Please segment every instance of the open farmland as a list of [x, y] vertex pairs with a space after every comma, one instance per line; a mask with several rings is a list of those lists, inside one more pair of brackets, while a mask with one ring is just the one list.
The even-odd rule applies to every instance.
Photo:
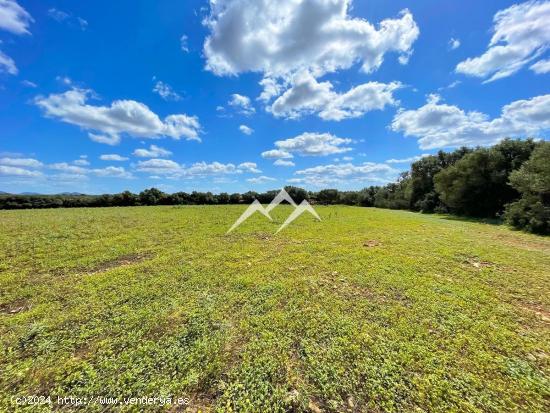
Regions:
[[[505, 227], [434, 215], [354, 207], [315, 207], [324, 221], [318, 222], [306, 213], [277, 235], [273, 234], [292, 210], [286, 205], [273, 210], [274, 223], [257, 214], [228, 236], [224, 234], [245, 208], [241, 206], [121, 207], [115, 208], [0, 211], [0, 411], [104, 411], [367, 412], [508, 412], [541, 412], [550, 410], [549, 354], [550, 350], [550, 238], [513, 231]], [[189, 398], [187, 406], [119, 404], [108, 406], [90, 401], [84, 406], [58, 406], [56, 396], [159, 397]], [[13, 396], [51, 395], [53, 404], [15, 405]]]

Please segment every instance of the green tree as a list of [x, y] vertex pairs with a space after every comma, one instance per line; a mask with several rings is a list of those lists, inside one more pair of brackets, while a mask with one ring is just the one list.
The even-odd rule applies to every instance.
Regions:
[[334, 204], [338, 203], [339, 199], [339, 194], [338, 190], [334, 189], [326, 189], [319, 191], [317, 194], [317, 201], [322, 204], [328, 205], [330, 204]]
[[521, 199], [506, 206], [505, 218], [508, 223], [517, 228], [524, 229], [531, 232], [545, 234], [550, 234], [550, 142], [544, 142], [535, 149], [528, 161], [510, 175], [510, 184], [514, 188], [521, 194]]
[[469, 216], [488, 217], [493, 217], [503, 212], [505, 205], [519, 197], [519, 193], [507, 183], [511, 172], [520, 167], [530, 156], [536, 144], [533, 140], [513, 140], [507, 139], [491, 148], [479, 148], [463, 157], [452, 165], [440, 171], [434, 178], [435, 189], [443, 202], [452, 212]]

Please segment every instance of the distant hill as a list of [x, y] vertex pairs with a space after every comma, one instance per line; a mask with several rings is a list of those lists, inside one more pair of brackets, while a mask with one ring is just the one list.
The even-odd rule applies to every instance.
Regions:
[[11, 193], [3, 191], [0, 191], [0, 195], [17, 195], [34, 196], [49, 195], [53, 196], [57, 195], [64, 196], [83, 196], [87, 194], [85, 194], [77, 192], [65, 192], [54, 194], [43, 194], [35, 192], [24, 192], [16, 194]]
[[65, 192], [61, 193], [55, 195], [73, 196], [82, 196], [86, 195], [86, 194], [75, 192]]

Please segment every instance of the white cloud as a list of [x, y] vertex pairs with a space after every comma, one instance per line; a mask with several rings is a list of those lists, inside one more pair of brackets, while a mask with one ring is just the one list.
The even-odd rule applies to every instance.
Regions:
[[126, 161], [130, 158], [127, 157], [124, 157], [120, 155], [116, 154], [102, 154], [101, 156], [100, 154], [100, 159], [106, 161]]
[[39, 168], [43, 166], [42, 162], [32, 158], [20, 158], [2, 157], [0, 160], [0, 165], [5, 165], [9, 166], [22, 167]]
[[449, 47], [453, 50], [454, 50], [460, 47], [461, 43], [459, 39], [451, 38], [449, 41]]
[[262, 152], [261, 156], [264, 158], [269, 159], [274, 159], [279, 158], [284, 159], [293, 158], [293, 155], [286, 151], [277, 149], [272, 149], [274, 150], [270, 150]]
[[260, 176], [258, 177], [246, 179], [248, 180], [246, 181], [254, 184], [261, 184], [269, 182], [277, 181], [277, 179], [271, 177], [265, 176]]
[[4, 72], [9, 74], [12, 75], [17, 75], [18, 73], [18, 69], [13, 59], [12, 59], [1, 51], [0, 52], [0, 73]]
[[39, 177], [43, 175], [40, 171], [36, 171], [30, 170], [24, 168], [4, 165], [0, 165], [0, 176], [7, 176], [30, 177]]
[[92, 171], [90, 172], [99, 177], [105, 177], [118, 178], [129, 179], [133, 178], [133, 175], [122, 167], [109, 166], [105, 168], [95, 169], [90, 170]]
[[422, 154], [420, 155], [414, 156], [406, 158], [400, 159], [390, 159], [385, 161], [386, 163], [391, 164], [398, 164], [411, 163], [419, 160], [423, 158], [424, 157], [429, 156], [429, 154]]
[[173, 88], [169, 85], [161, 81], [157, 81], [153, 89], [153, 92], [157, 93], [161, 98], [167, 101], [177, 101], [181, 100], [181, 96], [173, 90]]
[[[41, 177], [57, 181], [78, 181], [87, 180], [91, 176], [130, 179], [134, 176], [122, 167], [109, 166], [104, 168], [100, 168], [94, 169], [85, 167], [90, 164], [85, 158], [87, 156], [83, 156], [71, 163], [65, 162], [61, 162], [45, 165], [41, 162], [32, 158], [7, 158], [9, 157], [0, 158], [0, 175], [15, 176], [32, 178]], [[41, 171], [35, 170], [44, 167], [57, 173], [45, 174]]]
[[545, 59], [547, 60], [541, 60], [537, 62], [530, 67], [531, 70], [538, 74], [543, 74], [550, 73], [550, 59]]
[[88, 133], [89, 137], [92, 141], [109, 145], [114, 146], [120, 143], [120, 139], [121, 140], [119, 135], [104, 135], [100, 134]]
[[363, 185], [369, 183], [382, 184], [393, 181], [397, 176], [399, 171], [386, 164], [380, 164], [369, 162], [357, 165], [351, 163], [322, 165], [297, 171], [294, 174], [300, 177], [290, 179], [289, 182], [307, 184], [319, 187], [337, 184], [346, 184], [355, 183]]
[[338, 121], [348, 118], [354, 118], [362, 116], [368, 111], [384, 109], [386, 105], [394, 105], [398, 103], [393, 97], [392, 93], [402, 85], [398, 82], [387, 84], [376, 82], [370, 82], [354, 87], [347, 92], [341, 94], [334, 92], [332, 83], [327, 81], [319, 83], [309, 72], [300, 72], [294, 76], [291, 87], [275, 100], [270, 109], [273, 114], [278, 117], [296, 118], [306, 114], [316, 113], [321, 119]]
[[203, 177], [221, 175], [249, 173], [261, 173], [254, 162], [246, 162], [236, 165], [231, 163], [225, 164], [218, 162], [206, 163], [208, 162], [197, 162], [188, 167], [171, 160], [161, 159], [148, 159], [150, 160], [138, 162], [137, 171], [152, 173], [156, 175], [163, 175], [173, 179], [184, 178]]
[[257, 164], [253, 162], [246, 162], [239, 164], [237, 168], [242, 171], [246, 172], [255, 173], [261, 173], [261, 169], [260, 171], [257, 167]]
[[250, 98], [246, 96], [238, 94], [232, 94], [229, 102], [227, 103], [231, 106], [235, 108], [242, 114], [247, 116], [251, 115], [255, 112], [255, 108], [252, 106]]
[[291, 161], [282, 159], [277, 159], [273, 164], [273, 165], [278, 166], [291, 167], [295, 166], [295, 163]]
[[110, 106], [95, 106], [87, 103], [88, 99], [93, 95], [93, 91], [74, 88], [64, 93], [58, 94], [52, 94], [46, 97], [42, 96], [35, 97], [35, 102], [43, 111], [46, 116], [59, 119], [65, 122], [79, 126], [84, 129], [100, 133], [89, 133], [90, 138], [97, 142], [112, 144], [118, 143], [122, 134], [142, 138], [151, 138], [170, 137], [174, 139], [186, 138], [192, 140], [201, 140], [198, 136], [200, 129], [198, 118], [182, 114], [169, 115], [162, 120], [144, 104], [133, 100], [117, 100], [112, 102]]
[[258, 98], [258, 100], [262, 101], [266, 103], [272, 99], [273, 97], [278, 96], [281, 92], [283, 86], [275, 79], [267, 77], [262, 79], [259, 83], [263, 88], [262, 92]]
[[251, 135], [254, 131], [253, 129], [243, 124], [239, 126], [239, 130], [244, 134], [247, 135]]
[[94, 175], [98, 177], [105, 177], [129, 179], [133, 178], [133, 175], [122, 167], [109, 166], [104, 168], [100, 168], [92, 169], [71, 165], [65, 162], [57, 163], [48, 165], [49, 168], [58, 171], [62, 173], [52, 176], [56, 179], [69, 180], [76, 180], [85, 179], [90, 175]]
[[189, 52], [188, 43], [188, 38], [185, 34], [180, 37], [180, 47], [183, 52], [187, 53]]
[[24, 34], [30, 34], [28, 27], [33, 20], [29, 13], [14, 0], [0, 0], [0, 29], [2, 29], [19, 35]]
[[488, 115], [474, 111], [467, 112], [453, 105], [440, 103], [438, 95], [431, 95], [426, 105], [414, 110], [402, 110], [395, 115], [391, 125], [391, 130], [403, 132], [407, 136], [417, 137], [421, 148], [427, 149], [468, 145], [488, 145], [493, 144], [506, 137], [525, 137], [543, 133], [550, 129], [550, 95], [542, 95], [526, 100], [518, 100], [503, 107], [500, 116], [491, 120]]
[[169, 151], [161, 147], [154, 145], [150, 145], [149, 149], [139, 148], [141, 149], [136, 149], [133, 153], [134, 156], [141, 157], [158, 158], [163, 157], [167, 157], [173, 154]]
[[[0, 29], [5, 30], [18, 35], [30, 34], [28, 27], [33, 20], [29, 13], [14, 0], [0, 0]], [[6, 73], [12, 75], [18, 75], [18, 69], [13, 59], [0, 50], [0, 73]]]
[[84, 174], [88, 173], [88, 169], [80, 166], [72, 165], [66, 162], [59, 162], [61, 163], [56, 163], [48, 165], [49, 168], [54, 170], [61, 171], [67, 173], [84, 175]]
[[183, 169], [181, 165], [174, 161], [165, 159], [150, 159], [145, 161], [139, 161], [137, 167], [138, 171], [153, 173], [159, 175], [169, 174], [173, 174], [178, 172]]
[[487, 81], [492, 81], [512, 75], [524, 66], [541, 55], [550, 45], [550, 1], [528, 1], [521, 4], [517, 4], [496, 13], [493, 19], [494, 23], [493, 29], [494, 33], [489, 44], [488, 50], [479, 57], [469, 58], [457, 65], [456, 71], [468, 75], [484, 78], [490, 77]]
[[301, 69], [308, 69], [317, 75], [351, 67], [354, 63], [361, 62], [363, 72], [371, 72], [381, 65], [387, 52], [396, 52], [405, 57], [412, 53], [412, 45], [420, 33], [409, 10], [403, 10], [398, 18], [383, 20], [377, 28], [366, 20], [350, 16], [351, 0], [280, 0], [276, 2], [252, 0], [210, 0], [211, 15], [204, 21], [210, 32], [204, 44], [204, 53], [207, 59], [207, 69], [219, 75], [232, 75], [248, 71], [261, 72], [272, 77], [280, 77]]
[[[290, 139], [276, 141], [274, 144], [278, 150], [283, 151], [283, 153], [295, 153], [304, 156], [323, 156], [346, 152], [352, 150], [351, 148], [343, 145], [351, 143], [352, 139], [340, 138], [329, 133], [311, 133], [307, 132]], [[261, 155], [264, 157], [269, 157], [264, 155], [266, 152]]]

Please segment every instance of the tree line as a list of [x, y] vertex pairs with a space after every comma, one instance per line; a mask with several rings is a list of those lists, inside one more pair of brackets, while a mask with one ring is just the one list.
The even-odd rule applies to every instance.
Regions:
[[[358, 191], [340, 191], [336, 189], [326, 189], [316, 192], [307, 191], [302, 188], [291, 186], [284, 187], [298, 204], [305, 199], [312, 203], [329, 205], [336, 204], [409, 210], [430, 213], [445, 213], [474, 217], [503, 219], [514, 227], [541, 234], [550, 234], [550, 142], [537, 142], [532, 139], [522, 140], [507, 139], [489, 148], [461, 148], [451, 152], [440, 151], [435, 155], [426, 156], [412, 164], [410, 170], [402, 173], [397, 181], [384, 186], [371, 186]], [[116, 194], [92, 195], [0, 195], [0, 209], [53, 208], [158, 205], [196, 205], [247, 204], [256, 199], [262, 203], [269, 203], [279, 191], [275, 190], [260, 193], [252, 191], [244, 193], [176, 192], [169, 195], [153, 187], [136, 194], [126, 191]]]

